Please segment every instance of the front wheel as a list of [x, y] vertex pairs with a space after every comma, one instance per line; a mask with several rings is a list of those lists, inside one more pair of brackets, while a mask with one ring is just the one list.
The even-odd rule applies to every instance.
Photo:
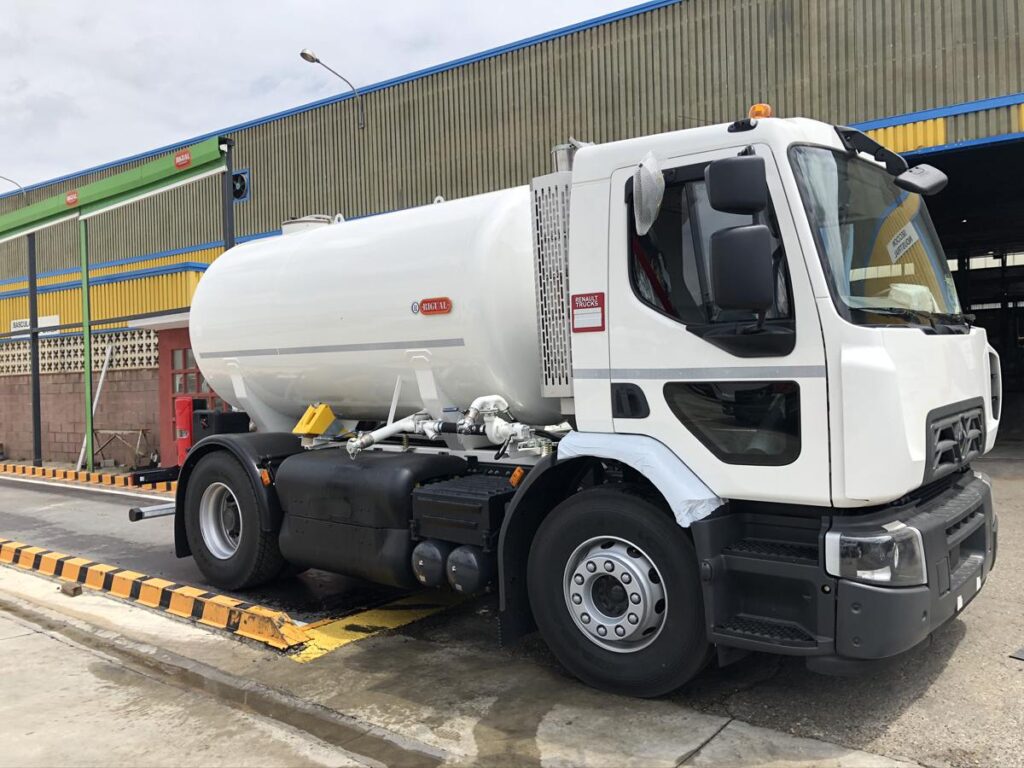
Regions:
[[281, 574], [286, 565], [278, 547], [276, 534], [262, 530], [255, 491], [246, 471], [232, 455], [218, 450], [201, 458], [190, 478], [185, 500], [185, 522], [187, 538], [195, 561], [207, 580], [216, 587], [226, 589], [241, 589], [266, 583]]
[[533, 612], [541, 633], [557, 658], [569, 671], [593, 687], [634, 696], [651, 697], [670, 692], [687, 682], [702, 668], [708, 656], [702, 598], [695, 552], [689, 537], [664, 510], [627, 488], [601, 487], [581, 492], [556, 507], [538, 529], [528, 559], [528, 589]]

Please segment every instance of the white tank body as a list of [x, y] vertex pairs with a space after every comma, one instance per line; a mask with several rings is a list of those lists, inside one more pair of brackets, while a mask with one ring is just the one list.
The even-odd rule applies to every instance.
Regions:
[[[521, 187], [240, 244], [218, 258], [201, 278], [193, 299], [190, 317], [191, 342], [201, 370], [218, 395], [248, 412], [261, 431], [290, 430], [310, 403], [327, 402], [341, 418], [379, 420], [387, 417], [398, 376], [403, 380], [398, 418], [424, 408], [414, 367], [427, 365], [447, 402], [464, 409], [478, 396], [496, 394], [506, 398], [516, 418], [534, 425], [559, 421], [559, 401], [541, 397], [537, 319], [534, 283], [529, 187]], [[424, 299], [450, 298], [449, 313], [416, 311]]]

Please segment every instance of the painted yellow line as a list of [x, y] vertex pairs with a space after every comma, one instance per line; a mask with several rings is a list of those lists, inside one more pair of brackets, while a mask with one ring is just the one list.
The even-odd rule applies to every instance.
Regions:
[[364, 611], [333, 620], [328, 620], [308, 625], [304, 629], [307, 639], [306, 645], [289, 657], [300, 663], [308, 663], [344, 646], [387, 630], [395, 629], [435, 614], [461, 602], [464, 598], [452, 592], [430, 591], [405, 597], [381, 607]]

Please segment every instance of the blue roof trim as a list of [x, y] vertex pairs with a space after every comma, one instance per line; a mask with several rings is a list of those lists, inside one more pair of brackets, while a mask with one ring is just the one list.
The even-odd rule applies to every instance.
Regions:
[[[685, 0], [651, 0], [645, 3], [483, 51], [360, 88], [360, 93], [369, 93], [385, 89], [519, 50], [558, 38], [679, 3]], [[331, 104], [354, 98], [354, 93], [346, 92], [227, 127], [140, 153], [26, 186], [27, 191], [65, 182], [87, 174], [97, 172], [138, 160], [146, 159], [214, 137], [265, 124]], [[0, 199], [20, 193], [16, 190], [0, 195]]]
[[[90, 263], [90, 271], [121, 266], [205, 250], [222, 246], [222, 240], [217, 240], [190, 246], [103, 262]], [[37, 274], [37, 279], [81, 273], [80, 267], [71, 267]], [[236, 238], [238, 244], [274, 236], [281, 234], [281, 229]], [[27, 274], [19, 277], [0, 280], [0, 286], [25, 282], [27, 281]]]
[[975, 139], [966, 140], [938, 146], [921, 148], [910, 152], [901, 153], [905, 156], [913, 156], [952, 151], [991, 144], [1002, 143], [1024, 140], [1024, 132], [1014, 132], [1016, 133], [1003, 134]]
[[[91, 278], [89, 282], [91, 287], [137, 279], [187, 272], [204, 272], [210, 265], [200, 262], [187, 262], [183, 263], [123, 273], [118, 273]], [[38, 287], [37, 294], [50, 293], [80, 288], [82, 283], [78, 280], [61, 283], [57, 283]], [[20, 289], [0, 293], [0, 300], [28, 296], [28, 289]]]
[[947, 106], [928, 109], [910, 113], [851, 124], [851, 126], [862, 130], [873, 130], [927, 120], [958, 115], [1016, 105], [1024, 103], [1024, 92], [989, 98]]

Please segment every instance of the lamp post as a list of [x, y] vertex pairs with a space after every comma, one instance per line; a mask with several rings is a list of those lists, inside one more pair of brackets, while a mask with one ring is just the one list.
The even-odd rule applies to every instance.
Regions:
[[358, 89], [346, 78], [325, 63], [310, 49], [304, 49], [299, 53], [302, 59], [312, 64], [319, 64], [340, 79], [350, 87], [355, 95], [359, 111], [358, 120], [359, 129], [365, 129], [365, 114], [361, 95]]
[[[35, 232], [31, 232], [26, 235], [27, 255], [27, 272], [29, 323], [31, 411], [33, 434], [33, 454], [32, 465], [38, 467], [42, 467], [42, 452], [41, 429], [39, 344], [37, 286], [36, 243]], [[21, 184], [5, 176], [0, 176], [1, 179], [18, 187], [24, 203], [28, 204], [27, 193]]]

